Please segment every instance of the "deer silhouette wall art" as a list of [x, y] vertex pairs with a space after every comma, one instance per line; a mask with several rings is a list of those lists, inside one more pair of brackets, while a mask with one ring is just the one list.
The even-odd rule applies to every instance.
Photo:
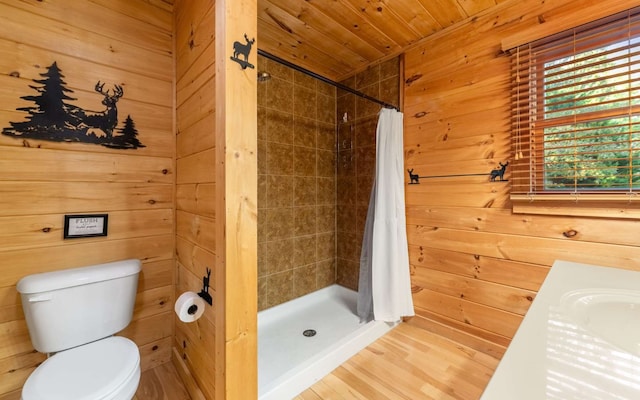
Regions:
[[495, 181], [499, 176], [500, 180], [500, 181], [504, 181], [504, 174], [506, 170], [506, 168], [509, 164], [508, 160], [505, 164], [500, 163], [499, 161], [500, 168], [492, 170], [490, 174], [490, 181]]
[[63, 142], [81, 142], [97, 144], [116, 149], [134, 149], [145, 146], [137, 139], [138, 132], [130, 115], [125, 120], [122, 127], [113, 135], [119, 122], [118, 117], [117, 102], [125, 95], [122, 85], [114, 84], [112, 89], [105, 89], [105, 83], [98, 80], [93, 90], [103, 96], [101, 103], [106, 109], [98, 111], [84, 109], [71, 102], [77, 99], [70, 96], [74, 91], [66, 87], [63, 74], [55, 61], [44, 73], [40, 74], [42, 78], [32, 80], [39, 86], [33, 85], [28, 86], [37, 94], [20, 97], [35, 104], [33, 106], [16, 108], [28, 114], [25, 121], [17, 122], [10, 122], [11, 127], [5, 127], [1, 134], [22, 139], [33, 139]]

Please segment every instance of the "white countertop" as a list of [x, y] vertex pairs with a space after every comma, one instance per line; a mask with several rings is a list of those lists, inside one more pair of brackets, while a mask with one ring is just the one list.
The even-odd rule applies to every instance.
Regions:
[[[640, 399], [640, 301], [640, 272], [561, 261], [556, 261], [548, 275], [482, 396], [480, 400], [605, 400]], [[588, 307], [592, 310], [590, 315], [584, 311]]]

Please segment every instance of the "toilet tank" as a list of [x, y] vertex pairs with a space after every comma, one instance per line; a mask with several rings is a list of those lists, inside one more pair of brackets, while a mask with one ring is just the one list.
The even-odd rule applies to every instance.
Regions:
[[21, 296], [23, 308], [32, 344], [36, 350], [45, 353], [57, 352], [101, 339], [114, 334], [126, 327], [131, 320], [135, 303], [138, 277], [141, 267], [140, 261], [134, 259], [25, 276], [18, 282], [17, 289]]

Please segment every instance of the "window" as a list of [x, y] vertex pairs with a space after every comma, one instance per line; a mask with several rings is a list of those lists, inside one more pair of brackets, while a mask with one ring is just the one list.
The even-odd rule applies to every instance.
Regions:
[[519, 204], [536, 203], [563, 205], [565, 212], [568, 205], [582, 203], [574, 209], [585, 207], [585, 201], [591, 207], [608, 207], [614, 204], [627, 208], [640, 207], [640, 85], [640, 9], [625, 12], [512, 50], [512, 142], [514, 153], [511, 200], [517, 213]]

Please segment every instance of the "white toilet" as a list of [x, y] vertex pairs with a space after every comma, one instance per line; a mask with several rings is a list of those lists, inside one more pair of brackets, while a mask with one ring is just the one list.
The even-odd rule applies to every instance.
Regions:
[[116, 262], [26, 276], [18, 282], [17, 289], [20, 294], [32, 344], [38, 352], [48, 353], [49, 357], [29, 376], [22, 390], [22, 400], [132, 400], [140, 380], [140, 357], [138, 347], [129, 339], [112, 335], [123, 329], [130, 323], [134, 308], [138, 277], [141, 267], [139, 259]]

